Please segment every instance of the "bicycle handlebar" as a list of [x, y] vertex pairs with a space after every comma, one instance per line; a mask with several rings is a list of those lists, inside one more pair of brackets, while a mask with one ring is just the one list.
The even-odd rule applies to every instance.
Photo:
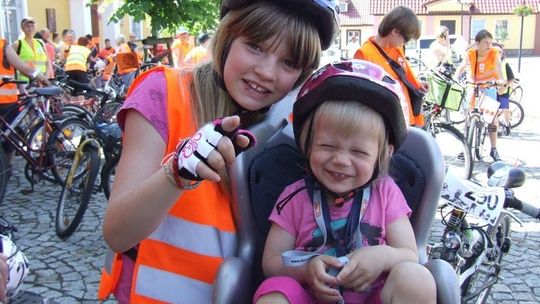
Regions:
[[505, 197], [504, 208], [512, 208], [520, 211], [525, 214], [537, 219], [540, 219], [540, 208], [535, 207], [516, 198], [511, 190], [505, 190]]
[[7, 84], [11, 83], [16, 84], [28, 84], [28, 81], [24, 80], [12, 79], [14, 78], [7, 77], [3, 77], [1, 80], [0, 87]]

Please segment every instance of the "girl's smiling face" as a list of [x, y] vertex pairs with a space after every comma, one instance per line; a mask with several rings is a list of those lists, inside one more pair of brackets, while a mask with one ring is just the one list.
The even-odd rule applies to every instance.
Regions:
[[285, 40], [275, 36], [259, 43], [255, 43], [249, 42], [246, 38], [241, 36], [233, 41], [226, 60], [223, 73], [224, 82], [228, 92], [233, 99], [243, 108], [247, 110], [254, 111], [267, 107], [280, 100], [288, 93], [292, 90], [302, 71], [301, 67], [296, 67], [288, 52], [288, 46]]
[[366, 184], [372, 178], [379, 155], [379, 135], [368, 129], [361, 129], [358, 133], [352, 134], [345, 134], [339, 131], [341, 127], [326, 123], [323, 126], [320, 122], [316, 122], [314, 128], [313, 136], [309, 158], [310, 167], [314, 176], [328, 189], [337, 194], [345, 194]]

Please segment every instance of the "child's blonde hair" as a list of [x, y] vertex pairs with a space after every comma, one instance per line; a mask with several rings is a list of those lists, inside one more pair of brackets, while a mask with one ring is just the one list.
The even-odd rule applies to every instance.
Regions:
[[[310, 124], [314, 133], [319, 128], [331, 127], [336, 129], [335, 131], [346, 136], [352, 136], [360, 131], [376, 135], [378, 139], [378, 152], [377, 165], [375, 166], [378, 170], [376, 178], [388, 174], [390, 155], [386, 126], [383, 118], [378, 112], [363, 104], [357, 101], [347, 101], [326, 101], [319, 106], [313, 115], [305, 123], [302, 131], [301, 142], [305, 143], [306, 140], [310, 140], [313, 136], [307, 134]], [[309, 150], [303, 152], [309, 158], [311, 142], [304, 145]]]
[[195, 102], [194, 113], [199, 125], [201, 125], [218, 117], [229, 115], [238, 110], [238, 106], [227, 93], [223, 83], [223, 69], [232, 44], [239, 37], [244, 37], [252, 43], [259, 43], [275, 36], [277, 38], [272, 47], [276, 47], [282, 41], [288, 43], [288, 51], [295, 66], [302, 69], [300, 77], [293, 87], [300, 85], [318, 67], [321, 54], [321, 47], [319, 35], [315, 24], [306, 14], [297, 8], [265, 1], [260, 1], [241, 9], [229, 11], [223, 18], [212, 40], [211, 49], [213, 61], [207, 64], [198, 67], [195, 72], [194, 86], [192, 88], [193, 96]]

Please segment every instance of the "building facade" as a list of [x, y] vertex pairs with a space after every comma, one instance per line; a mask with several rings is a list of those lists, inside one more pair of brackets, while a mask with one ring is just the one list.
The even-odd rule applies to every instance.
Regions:
[[115, 38], [121, 34], [129, 38], [129, 33], [133, 33], [140, 39], [144, 38], [150, 35], [150, 28], [146, 25], [150, 22], [136, 21], [129, 17], [125, 17], [118, 23], [109, 23], [110, 17], [118, 7], [120, 5], [118, 1], [101, 1], [97, 4], [87, 6], [88, 0], [57, 0], [53, 1], [33, 0], [2, 0], [0, 3], [0, 37], [5, 38], [8, 42], [12, 42], [18, 39], [21, 32], [20, 23], [23, 17], [30, 16], [36, 20], [36, 29], [39, 30], [46, 27], [52, 32], [61, 34], [64, 29], [72, 29], [75, 33], [75, 38], [91, 33], [97, 43], [103, 43], [104, 38], [110, 38], [114, 45]]
[[[419, 18], [422, 36], [432, 36], [441, 24], [448, 27], [452, 35], [460, 36], [466, 41], [470, 43], [474, 41], [474, 37], [479, 30], [486, 29], [494, 35], [494, 41], [502, 43], [509, 54], [517, 53], [521, 43], [522, 54], [535, 55], [540, 55], [540, 0], [434, 0], [430, 1], [422, 0], [340, 0], [342, 26], [340, 32], [339, 38], [336, 43], [341, 50], [346, 50], [352, 36], [359, 35], [360, 44], [376, 33], [378, 25], [386, 13], [398, 5], [403, 5], [412, 9]], [[532, 14], [523, 18], [514, 14], [514, 8], [524, 4], [532, 8]]]

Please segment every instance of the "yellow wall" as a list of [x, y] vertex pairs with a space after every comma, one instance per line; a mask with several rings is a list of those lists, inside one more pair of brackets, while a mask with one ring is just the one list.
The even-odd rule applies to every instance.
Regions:
[[[519, 16], [511, 15], [473, 15], [471, 20], [485, 20], [485, 27], [493, 36], [496, 42], [495, 25], [497, 20], [508, 20], [508, 40], [504, 41], [505, 48], [510, 49], [518, 49], [519, 47], [520, 32], [521, 28], [521, 19]], [[460, 35], [461, 33], [461, 15], [436, 15], [430, 16], [422, 15], [418, 16], [422, 26], [421, 31], [422, 35], [433, 35], [439, 26], [441, 20], [456, 20], [455, 34]], [[535, 29], [536, 19], [538, 15], [530, 15], [524, 19], [523, 49], [534, 49], [534, 43], [535, 31], [540, 29]], [[464, 37], [467, 38], [469, 29], [469, 14], [464, 14], [463, 19]]]
[[33, 0], [27, 0], [28, 15], [36, 19], [36, 29], [39, 30], [47, 26], [46, 17], [46, 9], [51, 8], [55, 9], [56, 21], [56, 31], [61, 35], [62, 30], [67, 28], [71, 28], [70, 22], [69, 11], [69, 0], [57, 0], [53, 1]]
[[[508, 37], [509, 39], [504, 42], [505, 48], [510, 49], [518, 49], [519, 45], [521, 26], [521, 19], [519, 16], [511, 15], [499, 15], [495, 16], [491, 15], [489, 16], [473, 16], [473, 20], [486, 20], [486, 29], [493, 35], [495, 41], [495, 28], [496, 20], [508, 20]], [[540, 29], [535, 29], [536, 19], [538, 15], [531, 15], [524, 18], [524, 26], [523, 45], [523, 49], [534, 49], [534, 43], [535, 31]]]

